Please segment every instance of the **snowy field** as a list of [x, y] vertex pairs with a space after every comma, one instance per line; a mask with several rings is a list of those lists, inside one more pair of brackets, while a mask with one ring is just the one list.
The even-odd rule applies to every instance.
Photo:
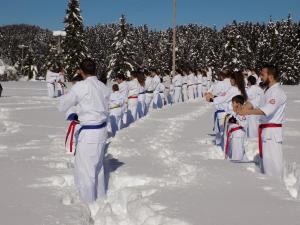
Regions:
[[[45, 83], [35, 82], [3, 82], [3, 97], [0, 102], [0, 225], [7, 225], [88, 225], [239, 225], [300, 225], [300, 198], [298, 194], [300, 182], [300, 87], [284, 87], [289, 98], [287, 119], [284, 130], [285, 136], [284, 148], [285, 164], [285, 175], [283, 181], [274, 180], [258, 173], [254, 163], [232, 163], [224, 160], [224, 155], [212, 142], [212, 126], [213, 108], [207, 104], [199, 101], [181, 104], [153, 112], [147, 117], [121, 132], [108, 143], [105, 165], [108, 190], [107, 200], [98, 202], [90, 208], [80, 202], [73, 180], [72, 171], [73, 157], [64, 151], [64, 138], [68, 124], [64, 119], [64, 115], [59, 113], [57, 109], [58, 100], [47, 99]], [[257, 152], [257, 143], [250, 139], [247, 143], [247, 156], [253, 159]]]

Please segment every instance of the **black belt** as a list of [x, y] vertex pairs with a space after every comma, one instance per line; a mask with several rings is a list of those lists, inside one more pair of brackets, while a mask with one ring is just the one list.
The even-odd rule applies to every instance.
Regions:
[[154, 93], [154, 91], [147, 91], [145, 92], [149, 94]]

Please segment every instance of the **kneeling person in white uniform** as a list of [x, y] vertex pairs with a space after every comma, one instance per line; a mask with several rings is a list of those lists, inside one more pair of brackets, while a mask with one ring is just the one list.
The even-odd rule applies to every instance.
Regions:
[[106, 127], [109, 113], [109, 90], [102, 82], [97, 79], [96, 74], [96, 65], [91, 59], [85, 59], [80, 65], [80, 73], [84, 80], [75, 84], [71, 89], [61, 100], [59, 110], [65, 112], [72, 107], [76, 106], [81, 127], [78, 136], [78, 142], [76, 150], [74, 170], [75, 182], [79, 189], [81, 197], [84, 202], [90, 203], [94, 202], [98, 198], [105, 196], [105, 187], [103, 163], [104, 158], [104, 154], [107, 136], [107, 131]]

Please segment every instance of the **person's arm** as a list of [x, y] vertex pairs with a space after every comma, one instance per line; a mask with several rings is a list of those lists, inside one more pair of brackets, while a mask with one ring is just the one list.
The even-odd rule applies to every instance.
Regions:
[[59, 108], [58, 108], [60, 112], [66, 112], [72, 107], [76, 105], [77, 105], [77, 98], [75, 93], [71, 90], [70, 92], [63, 96], [60, 100]]
[[262, 110], [258, 108], [256, 109], [249, 109], [244, 107], [237, 113], [240, 115], [245, 115], [243, 116], [248, 115], [266, 115]]

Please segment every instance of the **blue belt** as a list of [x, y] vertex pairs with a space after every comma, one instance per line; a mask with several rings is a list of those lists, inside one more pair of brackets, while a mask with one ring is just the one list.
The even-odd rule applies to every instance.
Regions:
[[105, 128], [107, 126], [107, 122], [104, 122], [104, 123], [97, 125], [85, 125], [81, 126], [81, 127], [78, 132], [78, 137], [79, 135], [80, 134], [82, 130], [92, 130]]
[[217, 121], [217, 126], [220, 133], [220, 127], [219, 120], [217, 120], [217, 117], [219, 113], [225, 112], [225, 110], [217, 110], [214, 114], [214, 126], [213, 130], [215, 130], [215, 125]]

